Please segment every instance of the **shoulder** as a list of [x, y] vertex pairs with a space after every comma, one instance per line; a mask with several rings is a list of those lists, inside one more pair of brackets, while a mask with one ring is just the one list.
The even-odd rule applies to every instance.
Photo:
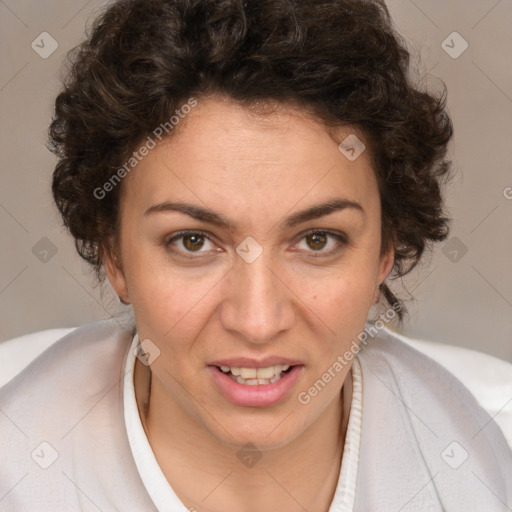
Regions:
[[433, 502], [439, 499], [451, 511], [462, 504], [483, 506], [493, 501], [482, 482], [493, 482], [495, 494], [501, 497], [503, 503], [512, 504], [512, 453], [500, 428], [467, 388], [453, 373], [388, 330], [382, 328], [374, 337], [368, 336], [357, 357], [361, 365], [363, 384], [363, 413], [362, 460], [379, 460], [383, 466], [397, 467], [403, 464], [415, 486], [423, 479], [432, 480], [432, 490], [428, 493]]
[[110, 387], [120, 382], [123, 371], [123, 364], [133, 336], [112, 320], [104, 320], [79, 327], [50, 346], [11, 380], [0, 389], [0, 409], [4, 414], [0, 416], [0, 431], [4, 439], [8, 439], [11, 434], [17, 435], [21, 433], [28, 439], [31, 432], [53, 436], [85, 411]]
[[[0, 390], [0, 448], [3, 462], [0, 471], [0, 479], [10, 490], [2, 503], [13, 510], [27, 510], [36, 502], [40, 510], [81, 509], [80, 499], [72, 482], [85, 483], [103, 504], [111, 501], [109, 486], [132, 486], [132, 498], [140, 487], [136, 469], [124, 463], [129, 452], [128, 441], [124, 430], [122, 396], [125, 361], [133, 336], [112, 319], [83, 325], [54, 343], [4, 386]], [[123, 496], [131, 496], [127, 489], [123, 489]], [[142, 499], [147, 499], [141, 490]]]
[[400, 334], [392, 333], [393, 336], [411, 346], [435, 361], [457, 378], [470, 392], [474, 396], [478, 403], [496, 422], [500, 427], [512, 449], [512, 363], [490, 355], [463, 347], [408, 337]]
[[132, 339], [134, 333], [111, 319], [89, 323], [75, 329], [49, 346], [12, 379], [0, 389], [0, 403], [18, 394], [17, 399], [28, 399], [33, 395], [19, 392], [33, 390], [35, 394], [43, 388], [47, 391], [53, 386], [55, 392], [62, 392], [62, 382], [72, 383], [87, 382], [93, 380], [100, 381], [101, 377], [111, 373], [115, 369], [120, 369], [122, 362], [122, 358]]
[[[512, 414], [512, 403], [508, 412], [508, 403], [512, 394], [512, 364], [486, 354], [460, 347], [411, 338], [384, 328], [372, 337], [367, 337], [362, 345], [361, 358], [370, 366], [380, 368], [384, 366], [394, 369], [395, 378], [403, 375], [429, 386], [448, 388], [455, 394], [466, 397], [470, 394], [481, 407], [493, 416], [498, 412]], [[508, 420], [505, 424], [510, 428], [510, 424]]]
[[[450, 400], [456, 402], [453, 408], [444, 411], [445, 414], [454, 414], [469, 411], [478, 418], [488, 420], [489, 416], [482, 404], [485, 394], [483, 390], [487, 385], [487, 391], [491, 390], [495, 394], [503, 389], [504, 401], [501, 408], [511, 399], [509, 395], [512, 390], [512, 380], [511, 365], [487, 355], [465, 349], [410, 339], [383, 328], [373, 337], [368, 337], [362, 345], [358, 358], [367, 371], [367, 377], [375, 379], [383, 385], [387, 385], [400, 390], [401, 396], [409, 396], [417, 404], [422, 404], [443, 409]], [[489, 374], [490, 365], [495, 377], [494, 381]]]

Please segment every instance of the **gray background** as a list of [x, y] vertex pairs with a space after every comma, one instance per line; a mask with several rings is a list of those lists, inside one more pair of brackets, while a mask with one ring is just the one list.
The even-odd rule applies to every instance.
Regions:
[[[512, 362], [512, 276], [510, 269], [512, 250], [512, 174], [511, 170], [512, 136], [512, 2], [508, 0], [390, 0], [388, 4], [398, 29], [409, 43], [417, 76], [429, 90], [439, 90], [439, 78], [448, 86], [448, 104], [455, 126], [455, 138], [450, 150], [456, 175], [446, 190], [447, 206], [453, 221], [450, 239], [434, 251], [414, 273], [395, 286], [395, 291], [405, 297], [414, 296], [415, 300], [407, 302], [410, 314], [402, 330], [404, 334], [479, 350]], [[72, 240], [63, 230], [51, 199], [50, 182], [55, 160], [44, 146], [54, 98], [58, 92], [62, 61], [66, 52], [83, 38], [85, 26], [105, 3], [97, 0], [6, 0], [0, 2], [1, 63], [0, 80], [1, 129], [0, 226], [2, 241], [0, 252], [0, 341], [42, 329], [75, 326], [97, 319], [109, 317], [118, 310], [118, 301], [107, 288], [103, 293], [94, 283], [93, 275], [76, 254]], [[58, 48], [44, 60], [31, 46], [34, 40], [40, 54], [51, 50], [51, 41], [42, 32], [47, 32], [58, 42]], [[469, 45], [465, 52], [453, 59], [465, 42]]]

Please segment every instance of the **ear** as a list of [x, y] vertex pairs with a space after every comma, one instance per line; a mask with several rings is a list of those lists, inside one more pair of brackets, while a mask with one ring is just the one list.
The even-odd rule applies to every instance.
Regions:
[[109, 250], [104, 256], [104, 266], [107, 277], [112, 287], [123, 304], [129, 304], [129, 297], [124, 272], [120, 263], [113, 250]]
[[378, 286], [384, 281], [391, 271], [393, 267], [394, 263], [394, 244], [390, 242], [390, 245], [388, 249], [385, 253], [381, 255], [380, 259], [378, 275]]

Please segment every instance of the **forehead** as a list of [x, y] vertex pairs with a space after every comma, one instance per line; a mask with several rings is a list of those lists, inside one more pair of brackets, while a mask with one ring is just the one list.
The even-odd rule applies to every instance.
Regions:
[[[186, 198], [202, 205], [216, 205], [226, 210], [235, 209], [242, 211], [249, 209], [270, 210], [290, 208], [297, 203], [305, 205], [339, 195], [368, 205], [378, 199], [376, 182], [370, 161], [369, 151], [362, 150], [365, 138], [359, 130], [347, 126], [331, 130], [296, 107], [280, 105], [277, 109], [254, 112], [227, 98], [217, 97], [198, 101], [197, 105], [181, 119], [170, 137], [162, 141], [141, 160], [123, 185], [126, 190], [123, 194], [132, 206], [140, 210], [159, 202]], [[354, 149], [363, 152], [356, 159], [348, 158], [354, 154], [339, 149], [339, 142], [347, 140], [362, 144]]]

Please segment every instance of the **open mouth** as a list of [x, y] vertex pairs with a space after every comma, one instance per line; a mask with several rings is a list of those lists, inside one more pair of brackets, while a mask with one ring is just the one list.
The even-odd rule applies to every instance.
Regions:
[[291, 372], [296, 365], [276, 365], [271, 367], [261, 368], [243, 368], [223, 366], [217, 366], [216, 368], [230, 378], [239, 384], [251, 386], [258, 385], [265, 385], [272, 384], [278, 381], [287, 374]]
[[224, 396], [228, 400], [237, 406], [250, 407], [270, 407], [290, 397], [293, 389], [304, 370], [305, 365], [295, 361], [291, 364], [277, 364], [263, 368], [248, 367], [224, 366], [219, 360], [217, 364], [209, 365], [208, 369], [212, 376], [216, 387]]

